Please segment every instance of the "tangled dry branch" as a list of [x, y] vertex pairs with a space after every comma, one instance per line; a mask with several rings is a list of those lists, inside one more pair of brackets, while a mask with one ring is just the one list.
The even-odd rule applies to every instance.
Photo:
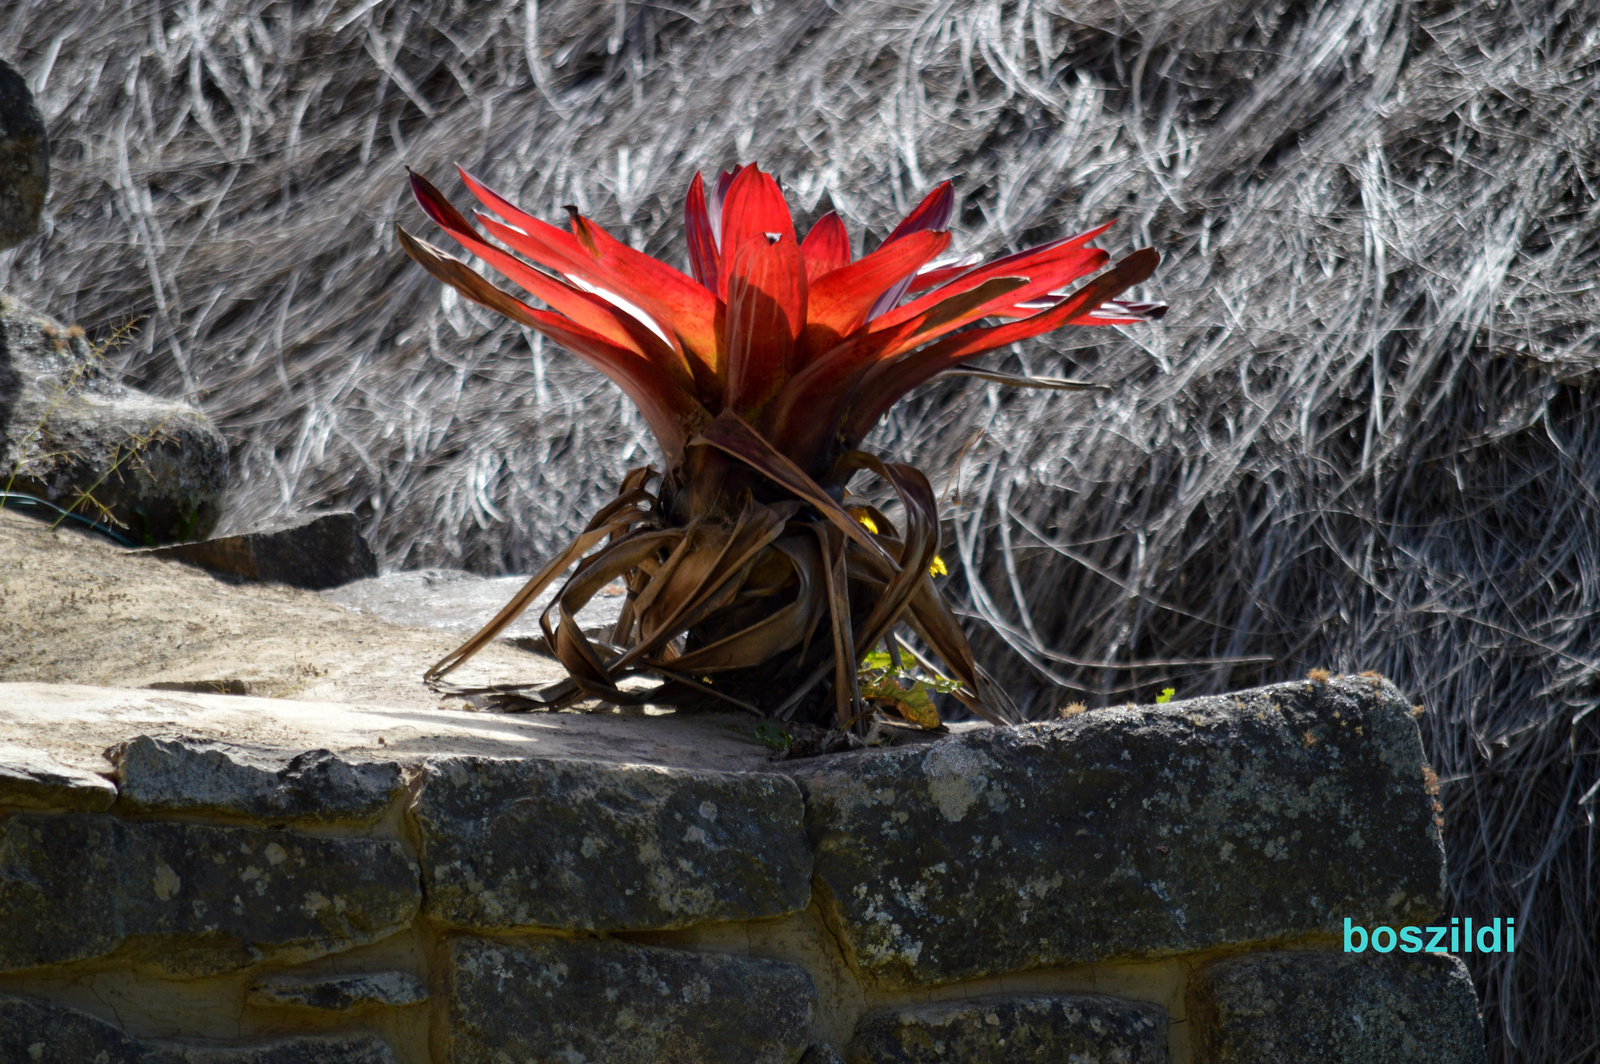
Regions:
[[1586, 1061], [1600, 1042], [1596, 826], [1600, 427], [1591, 398], [1600, 297], [1600, 15], [1573, 0], [1468, 5], [1439, 0], [1311, 0], [1307, 4], [1136, 0], [972, 0], [926, 5], [815, 0], [682, 3], [406, 0], [187, 0], [115, 7], [81, 0], [15, 0], [0, 17], [0, 44], [37, 86], [56, 148], [49, 235], [0, 257], [0, 286], [102, 332], [143, 316], [124, 368], [137, 383], [198, 399], [236, 440], [235, 522], [323, 503], [358, 506], [387, 563], [530, 571], [648, 457], [645, 431], [611, 387], [412, 271], [388, 235], [405, 219], [403, 165], [437, 173], [461, 161], [547, 216], [572, 202], [653, 253], [677, 246], [682, 175], [759, 157], [809, 210], [827, 198], [851, 222], [880, 232], [939, 176], [958, 175], [958, 238], [975, 251], [1010, 250], [1115, 215], [1127, 242], [1168, 252], [1159, 294], [1178, 308], [1161, 332], [1073, 347], [1049, 340], [1013, 352], [993, 368], [1089, 377], [1112, 386], [1098, 394], [1013, 393], [991, 383], [953, 382], [902, 409], [870, 446], [938, 469], [967, 609], [1000, 632], [978, 646], [1035, 716], [1068, 701], [1121, 701], [1171, 685], [1186, 695], [1328, 667], [1381, 669], [1427, 705], [1423, 731], [1443, 781], [1453, 908], [1468, 916], [1518, 915], [1519, 952], [1472, 958], [1497, 1060]]

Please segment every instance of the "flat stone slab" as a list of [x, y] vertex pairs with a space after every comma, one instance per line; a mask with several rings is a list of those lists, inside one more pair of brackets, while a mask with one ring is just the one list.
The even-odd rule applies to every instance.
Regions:
[[421, 980], [407, 972], [383, 971], [321, 976], [277, 975], [257, 981], [247, 992], [246, 1003], [259, 1007], [293, 1007], [325, 1012], [348, 1012], [377, 1007], [404, 1007], [425, 1002], [429, 995]]
[[106, 755], [115, 768], [120, 801], [118, 812], [237, 816], [272, 822], [365, 824], [378, 820], [404, 787], [400, 766], [393, 762], [351, 762], [322, 749], [287, 756], [270, 751], [199, 739], [163, 739], [142, 736], [114, 745]]
[[449, 942], [442, 1044], [446, 1064], [502, 1064], [507, 1061], [582, 1062], [586, 1064], [661, 1064], [668, 1061], [713, 1064], [793, 1064], [811, 1042], [810, 1029], [817, 1006], [815, 987], [805, 969], [783, 962], [637, 946], [613, 940], [550, 937], [520, 944], [459, 938]]
[[117, 787], [103, 777], [91, 772], [65, 765], [37, 750], [10, 744], [0, 744], [0, 807], [28, 809], [56, 809], [90, 811], [103, 811], [111, 806], [117, 795]]
[[114, 1025], [83, 1012], [24, 997], [0, 996], [0, 1060], [17, 1064], [396, 1064], [389, 1045], [372, 1035], [303, 1036], [264, 1044], [239, 1046], [144, 1039], [129, 1036]]
[[[532, 574], [490, 577], [450, 568], [399, 571], [363, 579], [321, 592], [323, 597], [346, 608], [404, 626], [452, 629], [467, 635], [484, 627], [528, 581]], [[602, 590], [574, 617], [582, 629], [592, 632], [608, 629], [616, 624], [625, 597], [620, 585]], [[558, 581], [543, 591], [522, 615], [501, 634], [501, 639], [542, 640], [544, 635], [537, 618], [553, 601], [562, 584]]]
[[276, 583], [312, 590], [322, 590], [377, 576], [377, 558], [363, 537], [355, 514], [344, 511], [286, 518], [253, 530], [153, 549], [152, 555], [193, 564], [207, 570], [257, 582]]
[[1274, 951], [1214, 962], [1193, 977], [1186, 1007], [1196, 1043], [1196, 1060], [1219, 1064], [1272, 1061], [1276, 1064], [1483, 1064], [1487, 1056], [1476, 994], [1468, 970], [1459, 958], [1445, 954], [1351, 954], [1315, 951]]
[[1347, 916], [1365, 926], [1424, 923], [1442, 908], [1444, 860], [1415, 721], [1396, 688], [1379, 678], [1283, 684], [1221, 697], [1079, 714], [1062, 722], [974, 732], [918, 749], [837, 757], [792, 770], [806, 791], [819, 903], [852, 962], [871, 984], [901, 989], [1051, 966], [1167, 955], [1336, 932]]
[[786, 776], [768, 773], [728, 773], [574, 760], [505, 760], [465, 757], [428, 760], [412, 812], [421, 838], [422, 869], [429, 916], [456, 926], [488, 931], [538, 927], [593, 931], [664, 929], [711, 921], [768, 918], [805, 908], [811, 896], [811, 860], [799, 788]]
[[109, 957], [169, 976], [192, 977], [234, 970], [268, 959], [291, 962], [339, 952], [384, 938], [412, 925], [421, 903], [417, 868], [396, 840], [313, 837], [287, 831], [126, 820], [103, 814], [68, 813], [55, 815], [17, 814], [0, 823], [0, 972]]
[[846, 1064], [952, 1064], [956, 1062], [1001, 1061], [1014, 1064], [1164, 1064], [1168, 1060], [1166, 1011], [1158, 1005], [1099, 995], [996, 997], [883, 1009], [868, 1013], [860, 1020], [844, 1056]]

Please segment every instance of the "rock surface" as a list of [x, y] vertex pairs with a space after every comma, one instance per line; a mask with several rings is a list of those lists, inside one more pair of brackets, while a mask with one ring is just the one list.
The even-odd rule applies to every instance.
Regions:
[[1004, 1061], [1010, 1064], [1165, 1064], [1168, 1058], [1166, 1012], [1157, 1005], [1098, 995], [1026, 996], [981, 999], [881, 1009], [863, 1016], [844, 1055], [845, 1064], [951, 1064], [955, 1062]]
[[[349, 609], [404, 626], [453, 629], [468, 635], [484, 626], [527, 583], [528, 576], [486, 577], [460, 570], [428, 569], [393, 572], [354, 582], [325, 592], [324, 597]], [[616, 623], [624, 597], [620, 587], [603, 589], [575, 617], [581, 628], [591, 633], [609, 629]], [[556, 581], [536, 598], [525, 613], [503, 632], [502, 639], [543, 641], [538, 615], [553, 601], [561, 583]]]
[[503, 1061], [588, 1062], [592, 1064], [660, 1064], [667, 1061], [742, 1064], [793, 1064], [808, 1045], [817, 996], [809, 975], [797, 966], [780, 962], [636, 946], [612, 940], [549, 938], [518, 944], [458, 938], [449, 943], [444, 999], [447, 1011], [442, 1043], [447, 1064], [496, 1064]]
[[379, 819], [403, 788], [400, 766], [393, 762], [351, 762], [322, 749], [274, 758], [267, 752], [217, 742], [184, 738], [167, 740], [141, 736], [113, 746], [106, 754], [116, 770], [119, 812], [205, 814], [243, 817], [270, 822], [368, 824]]
[[395, 1056], [386, 1044], [372, 1035], [302, 1036], [265, 1044], [238, 1046], [144, 1039], [129, 1036], [113, 1025], [83, 1012], [27, 998], [0, 995], [0, 1060], [13, 1064], [395, 1064]]
[[146, 395], [117, 383], [81, 334], [0, 294], [0, 471], [12, 491], [34, 495], [90, 518], [107, 520], [132, 542], [152, 545], [204, 536], [221, 515], [228, 470], [227, 442], [203, 413], [188, 404]]
[[85, 811], [103, 811], [111, 806], [117, 795], [117, 788], [106, 779], [94, 773], [63, 765], [37, 749], [14, 744], [0, 744], [0, 807], [31, 809], [61, 809]]
[[1213, 1064], [1243, 1064], [1269, 1060], [1281, 1064], [1484, 1064], [1486, 1053], [1477, 999], [1468, 970], [1458, 957], [1442, 954], [1350, 954], [1314, 951], [1281, 951], [1255, 954], [1214, 962], [1191, 981], [1187, 1014], [1195, 1032], [1196, 1059]]
[[394, 971], [314, 976], [279, 975], [262, 979], [251, 986], [246, 997], [247, 1003], [259, 1007], [294, 1007], [326, 1012], [348, 1012], [377, 1007], [403, 1007], [421, 1003], [428, 999], [427, 989], [419, 979], [409, 973]]
[[26, 81], [14, 67], [0, 58], [0, 250], [13, 246], [35, 233], [48, 191], [48, 141], [46, 128]]
[[1345, 678], [1323, 683], [1289, 683], [1224, 697], [1087, 713], [1056, 723], [974, 732], [918, 750], [849, 756], [794, 769], [805, 790], [820, 904], [854, 963], [868, 979], [886, 987], [912, 987], [1039, 967], [1156, 956], [1335, 932], [1346, 916], [1366, 925], [1424, 923], [1442, 907], [1443, 851], [1423, 773], [1423, 755], [1415, 720], [1393, 686], [1379, 679]]
[[475, 758], [444, 758], [427, 761], [413, 812], [419, 832], [428, 913], [435, 918], [460, 927], [500, 930], [534, 927], [595, 931], [663, 929], [710, 921], [766, 918], [805, 908], [811, 894], [811, 862], [799, 789], [786, 776], [757, 773], [721, 773], [586, 761], [518, 761]]
[[382, 939], [411, 925], [421, 902], [416, 868], [397, 841], [312, 837], [290, 832], [158, 822], [132, 822], [108, 815], [68, 813], [56, 815], [17, 814], [0, 823], [0, 928], [0, 972], [109, 957], [169, 976], [192, 977], [246, 967], [262, 960], [298, 961], [341, 951]]
[[312, 590], [333, 588], [377, 575], [377, 559], [361, 533], [355, 514], [348, 511], [288, 518], [274, 524], [247, 532], [153, 549], [154, 556], [182, 561], [215, 572], [263, 583], [276, 583]]

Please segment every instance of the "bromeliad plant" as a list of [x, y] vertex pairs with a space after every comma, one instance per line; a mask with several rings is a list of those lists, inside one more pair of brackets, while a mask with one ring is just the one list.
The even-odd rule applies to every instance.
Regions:
[[[832, 716], [841, 729], [865, 716], [860, 665], [881, 644], [898, 657], [897, 626], [905, 625], [945, 666], [935, 683], [993, 723], [1014, 717], [1008, 700], [974, 659], [963, 632], [929, 578], [940, 538], [936, 499], [922, 472], [860, 451], [861, 440], [903, 395], [990, 350], [1067, 325], [1128, 324], [1156, 319], [1165, 307], [1113, 299], [1151, 275], [1159, 259], [1152, 249], [1137, 251], [1074, 291], [1063, 287], [1102, 269], [1109, 255], [1087, 244], [1107, 226], [978, 265], [934, 265], [950, 245], [951, 183], [936, 187], [873, 252], [855, 260], [843, 221], [830, 211], [800, 240], [774, 177], [749, 164], [707, 186], [696, 174], [686, 201], [689, 275], [633, 249], [570, 207], [570, 232], [539, 221], [461, 170], [463, 181], [489, 213], [475, 213], [482, 232], [421, 176], [411, 175], [412, 190], [430, 218], [473, 254], [527, 291], [545, 310], [501, 290], [463, 262], [401, 230], [400, 243], [430, 273], [468, 298], [552, 339], [609, 377], [636, 403], [660, 446], [664, 470], [634, 469], [612, 501], [484, 629], [425, 674], [435, 684], [507, 627], [558, 576], [577, 565], [540, 620], [549, 646], [568, 671], [568, 680], [521, 697], [524, 705], [558, 707], [589, 696], [617, 703], [713, 695], [783, 719]], [[589, 639], [574, 618], [593, 595], [620, 577], [627, 595], [610, 640]], [[892, 486], [904, 508], [903, 529], [846, 493], [852, 476], [871, 471]], [[880, 706], [897, 704], [869, 663], [866, 697]], [[1073, 388], [1077, 383], [968, 371], [1001, 382]], [[647, 694], [620, 689], [618, 681], [640, 673], [663, 681]]]

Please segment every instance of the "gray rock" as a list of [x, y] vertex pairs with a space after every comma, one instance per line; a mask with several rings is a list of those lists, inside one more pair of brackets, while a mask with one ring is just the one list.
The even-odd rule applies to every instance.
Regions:
[[377, 558], [362, 535], [354, 513], [332, 512], [284, 519], [248, 532], [158, 548], [150, 552], [156, 556], [182, 561], [215, 572], [255, 582], [276, 583], [312, 590], [332, 588], [377, 575]]
[[347, 1012], [376, 1007], [403, 1007], [425, 1002], [428, 997], [426, 988], [419, 979], [408, 973], [396, 971], [314, 976], [278, 975], [259, 980], [247, 992], [247, 1003], [259, 1007], [296, 1007], [328, 1012]]
[[154, 544], [205, 536], [220, 516], [227, 479], [228, 444], [204, 414], [188, 404], [146, 395], [117, 383], [80, 331], [35, 313], [12, 298], [0, 294], [0, 480], [13, 491], [36, 496], [89, 518], [107, 519], [131, 542]]
[[1005, 1061], [1009, 1064], [1163, 1064], [1167, 1059], [1167, 1015], [1158, 1005], [1099, 995], [998, 997], [881, 1009], [861, 1018], [844, 1056], [846, 1064], [946, 1064], [950, 1062]]
[[13, 246], [35, 233], [48, 191], [48, 140], [45, 124], [24, 78], [7, 62], [0, 60], [0, 250]]
[[1471, 977], [1459, 957], [1443, 954], [1347, 954], [1340, 952], [1284, 951], [1255, 954], [1214, 962], [1190, 980], [1187, 1011], [1196, 1043], [1195, 1059], [1214, 1064], [1243, 1064], [1269, 1060], [1277, 1064], [1482, 1064], [1486, 1059], [1484, 1035]]
[[287, 758], [224, 743], [184, 738], [169, 740], [141, 736], [111, 747], [105, 754], [115, 767], [120, 797], [119, 812], [207, 814], [244, 817], [272, 822], [368, 824], [380, 818], [404, 786], [400, 766], [392, 762], [348, 762], [325, 750], [313, 750]]
[[806, 791], [819, 903], [855, 966], [872, 982], [885, 987], [912, 987], [1042, 967], [1174, 954], [1335, 932], [1347, 916], [1365, 925], [1423, 923], [1442, 907], [1443, 849], [1426, 785], [1418, 730], [1406, 704], [1387, 681], [1351, 678], [1322, 683], [1289, 683], [1230, 696], [1081, 714], [1060, 722], [974, 732], [918, 749], [846, 756], [794, 769]]
[[15, 814], [0, 824], [0, 972], [109, 957], [169, 976], [192, 977], [242, 968], [264, 960], [296, 962], [374, 942], [411, 926], [421, 905], [417, 870], [397, 841], [312, 837], [291, 832], [159, 822], [131, 822], [103, 814], [66, 813], [57, 815]]
[[799, 789], [786, 777], [773, 774], [740, 774], [600, 762], [453, 757], [428, 760], [412, 812], [419, 833], [428, 912], [433, 918], [461, 927], [498, 930], [541, 927], [596, 931], [663, 929], [710, 921], [766, 918], [805, 908], [811, 893], [811, 862]]
[[636, 946], [612, 940], [550, 937], [520, 944], [459, 938], [449, 942], [445, 1020], [441, 1041], [447, 1064], [499, 1064], [503, 1061], [602, 1064], [657, 1064], [668, 1061], [713, 1064], [792, 1064], [811, 1041], [810, 1028], [817, 1005], [814, 984], [802, 967], [780, 962]]
[[101, 776], [61, 764], [41, 752], [22, 746], [0, 743], [0, 807], [92, 811], [102, 811], [110, 807], [116, 797], [117, 788]]
[[844, 1060], [832, 1047], [822, 1043], [817, 1043], [809, 1048], [798, 1064], [845, 1064]]
[[17, 1064], [396, 1064], [389, 1046], [374, 1036], [361, 1034], [297, 1037], [265, 1044], [238, 1046], [132, 1038], [114, 1025], [83, 1012], [28, 998], [0, 995], [0, 1060]]
[[[324, 597], [345, 607], [402, 626], [452, 629], [468, 633], [481, 629], [528, 581], [528, 576], [486, 577], [458, 570], [430, 569], [393, 572], [323, 592]], [[604, 588], [575, 617], [586, 633], [607, 633], [616, 622], [625, 596]], [[538, 596], [526, 612], [504, 631], [502, 638], [527, 644], [544, 641], [537, 617], [553, 600], [561, 585], [558, 580]]]

